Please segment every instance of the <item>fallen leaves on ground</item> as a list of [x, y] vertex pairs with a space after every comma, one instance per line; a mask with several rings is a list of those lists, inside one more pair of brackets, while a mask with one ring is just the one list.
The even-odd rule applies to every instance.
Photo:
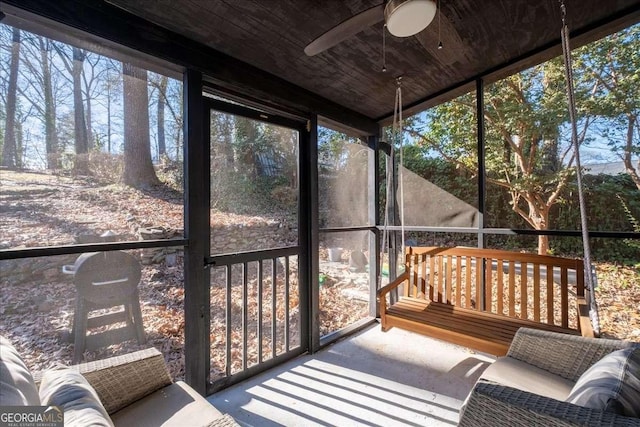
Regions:
[[598, 304], [598, 310], [602, 335], [604, 337], [636, 341], [640, 341], [640, 266], [626, 266], [608, 263], [597, 263], [596, 267], [598, 282], [596, 292], [596, 300]]

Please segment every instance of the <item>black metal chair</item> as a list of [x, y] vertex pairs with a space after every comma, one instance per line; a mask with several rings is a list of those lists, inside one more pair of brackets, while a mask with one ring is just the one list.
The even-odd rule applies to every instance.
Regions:
[[[65, 273], [74, 273], [74, 282], [77, 291], [72, 333], [74, 344], [73, 363], [78, 363], [86, 351], [136, 338], [139, 344], [143, 344], [145, 339], [139, 299], [138, 286], [141, 276], [141, 267], [136, 258], [126, 252], [113, 251], [109, 252], [83, 253], [72, 266], [64, 266]], [[113, 324], [125, 322], [126, 326], [115, 329], [111, 329], [95, 334], [87, 335], [89, 329]], [[95, 310], [111, 308], [124, 305], [124, 311], [113, 312], [89, 317], [89, 313]]]

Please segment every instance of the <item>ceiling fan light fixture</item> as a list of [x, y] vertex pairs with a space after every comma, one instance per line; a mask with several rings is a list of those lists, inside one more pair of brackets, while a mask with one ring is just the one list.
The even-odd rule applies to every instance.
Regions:
[[397, 37], [408, 37], [417, 34], [429, 25], [435, 17], [437, 7], [435, 0], [390, 0], [385, 7], [384, 13], [385, 17], [385, 22], [390, 33]]

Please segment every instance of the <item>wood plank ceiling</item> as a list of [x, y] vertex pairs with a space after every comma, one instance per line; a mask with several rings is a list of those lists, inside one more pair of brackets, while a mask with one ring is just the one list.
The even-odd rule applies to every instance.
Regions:
[[[510, 70], [532, 65], [558, 53], [559, 34], [561, 22], [558, 0], [441, 0], [441, 24], [438, 32], [438, 19], [417, 36], [402, 39], [387, 35], [387, 73], [382, 72], [382, 22], [313, 57], [307, 57], [302, 50], [306, 45], [325, 31], [356, 13], [379, 4], [379, 0], [107, 0], [111, 3], [145, 19], [252, 65], [375, 120], [387, 119], [393, 110], [396, 76], [403, 75], [403, 98], [405, 106], [424, 107], [440, 93], [456, 94], [450, 90], [514, 63]], [[574, 34], [587, 34], [573, 43], [582, 43], [637, 22], [640, 18], [640, 0], [565, 0], [570, 28]], [[438, 51], [439, 32], [444, 48]], [[494, 73], [491, 78], [498, 78], [501, 73]]]

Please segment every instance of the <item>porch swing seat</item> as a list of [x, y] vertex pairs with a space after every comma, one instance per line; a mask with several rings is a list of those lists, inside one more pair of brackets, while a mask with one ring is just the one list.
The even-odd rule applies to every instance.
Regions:
[[[378, 291], [379, 308], [383, 332], [395, 326], [498, 356], [505, 355], [518, 329], [524, 327], [546, 331], [593, 337], [584, 285], [583, 264], [581, 260], [489, 249], [466, 248], [406, 247], [405, 273]], [[391, 298], [391, 292], [398, 289], [398, 298]]]

